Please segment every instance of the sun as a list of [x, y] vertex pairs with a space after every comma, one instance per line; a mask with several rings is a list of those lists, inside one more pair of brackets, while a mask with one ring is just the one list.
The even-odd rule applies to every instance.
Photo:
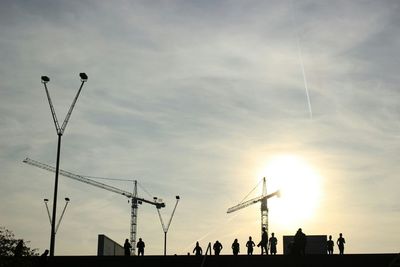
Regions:
[[274, 217], [275, 222], [283, 226], [296, 226], [313, 217], [320, 201], [321, 191], [321, 178], [313, 168], [304, 160], [300, 157], [291, 155], [281, 155], [269, 160], [260, 174], [267, 178], [267, 188], [268, 194], [280, 189], [281, 196], [277, 199], [272, 199], [269, 201], [270, 215]]

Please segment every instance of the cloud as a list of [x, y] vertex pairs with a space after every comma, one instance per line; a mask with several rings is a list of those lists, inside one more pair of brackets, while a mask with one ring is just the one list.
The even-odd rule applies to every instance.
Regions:
[[[258, 207], [242, 211], [233, 221], [224, 212], [235, 203], [258, 181], [257, 169], [274, 155], [288, 153], [300, 155], [322, 174], [324, 192], [319, 214], [304, 227], [325, 232], [317, 223], [332, 229], [346, 230], [357, 240], [363, 240], [361, 234], [346, 223], [372, 213], [377, 217], [397, 218], [397, 174], [399, 127], [398, 82], [396, 54], [398, 45], [398, 4], [390, 1], [376, 2], [258, 1], [170, 1], [166, 2], [128, 1], [40, 2], [2, 1], [1, 6], [0, 127], [1, 201], [1, 214], [6, 214], [4, 224], [32, 240], [33, 244], [44, 250], [48, 242], [44, 228], [47, 218], [41, 203], [43, 196], [51, 196], [53, 175], [21, 164], [25, 156], [54, 165], [57, 137], [40, 80], [40, 75], [50, 75], [49, 89], [60, 121], [62, 121], [80, 84], [78, 72], [88, 72], [89, 79], [80, 96], [62, 140], [61, 168], [80, 174], [116, 178], [138, 179], [151, 193], [167, 199], [167, 218], [177, 193], [182, 196], [172, 228], [171, 245], [178, 253], [184, 253], [195, 240], [207, 235], [204, 240], [219, 238], [227, 245], [235, 234], [243, 240], [250, 234], [258, 236]], [[129, 207], [120, 196], [63, 179], [59, 190], [75, 199], [66, 215], [59, 250], [61, 254], [95, 254], [96, 235], [103, 232], [118, 240], [125, 240], [129, 230]], [[162, 232], [153, 207], [143, 205], [139, 212], [139, 233], [148, 240], [150, 254], [162, 253]], [[297, 37], [301, 46], [313, 113], [310, 120], [297, 47]], [[28, 227], [16, 210], [27, 213], [36, 222]], [[371, 252], [378, 248], [372, 246], [367, 248], [354, 244], [353, 252]], [[366, 226], [373, 227], [383, 222], [389, 230], [397, 225], [377, 219]], [[391, 252], [396, 240], [394, 236], [382, 247]], [[293, 232], [278, 226], [271, 213], [271, 226], [282, 232]], [[132, 184], [110, 183], [130, 192]], [[328, 218], [332, 214], [329, 224], [321, 223]]]

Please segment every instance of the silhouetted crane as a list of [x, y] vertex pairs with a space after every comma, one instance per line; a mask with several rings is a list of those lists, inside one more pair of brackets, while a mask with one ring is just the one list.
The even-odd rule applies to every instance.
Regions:
[[247, 207], [256, 203], [261, 202], [261, 229], [265, 228], [268, 235], [268, 211], [267, 200], [272, 197], [277, 196], [279, 198], [280, 194], [279, 190], [267, 195], [266, 179], [264, 176], [263, 181], [263, 188], [262, 195], [258, 197], [245, 201], [243, 201], [240, 203], [232, 207], [227, 210], [227, 213], [231, 213], [243, 208]]
[[[125, 196], [131, 200], [131, 217], [130, 236], [130, 240], [132, 247], [132, 254], [135, 255], [136, 251], [136, 245], [137, 223], [137, 213], [138, 205], [143, 203], [147, 203], [153, 205], [158, 209], [165, 207], [165, 203], [161, 200], [157, 198], [154, 198], [154, 201], [144, 199], [137, 196], [137, 180], [134, 181], [134, 186], [133, 193], [128, 192], [109, 185], [92, 180], [82, 175], [75, 174], [71, 172], [65, 171], [60, 169], [59, 174], [72, 179], [91, 185]], [[52, 172], [56, 172], [55, 168], [49, 165], [27, 158], [22, 161], [23, 162], [42, 169]]]

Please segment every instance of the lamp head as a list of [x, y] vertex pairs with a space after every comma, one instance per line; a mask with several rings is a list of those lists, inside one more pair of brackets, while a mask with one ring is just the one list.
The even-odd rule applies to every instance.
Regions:
[[82, 82], [86, 82], [88, 79], [88, 75], [87, 77], [86, 73], [80, 73], [79, 75], [81, 79]]
[[49, 77], [47, 76], [41, 76], [41, 79], [42, 83], [46, 83], [50, 81]]
[[49, 201], [46, 197], [44, 200], [44, 202], [48, 202]]
[[176, 199], [179, 200], [180, 198], [180, 196], [176, 196]]
[[66, 202], [69, 202], [70, 200], [67, 196], [65, 199]]

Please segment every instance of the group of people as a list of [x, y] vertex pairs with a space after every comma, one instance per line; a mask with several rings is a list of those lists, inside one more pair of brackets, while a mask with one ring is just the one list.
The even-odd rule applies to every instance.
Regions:
[[[264, 253], [268, 255], [268, 250], [272, 255], [276, 255], [277, 249], [276, 249], [278, 241], [273, 232], [269, 240], [265, 227], [261, 230], [263, 231], [261, 241], [257, 245], [257, 247], [261, 247], [261, 254], [263, 255]], [[247, 255], [253, 255], [254, 247], [256, 246], [250, 235], [246, 243], [247, 251]], [[237, 238], [232, 243], [231, 247], [233, 255], [238, 255], [240, 251], [240, 245]], [[217, 240], [213, 245], [214, 255], [220, 255], [220, 253], [223, 248], [222, 244]], [[197, 256], [202, 255], [203, 251], [198, 242], [196, 242], [196, 245], [192, 252]]]
[[[289, 254], [296, 255], [306, 255], [307, 236], [303, 233], [301, 228], [299, 228], [296, 233], [294, 237], [292, 242], [290, 242], [288, 248]], [[278, 241], [273, 232], [268, 240], [268, 235], [265, 228], [262, 228], [262, 232], [261, 241], [257, 245], [257, 247], [261, 247], [261, 255], [267, 254], [276, 255], [277, 251], [277, 245]], [[339, 249], [339, 254], [344, 254], [344, 248], [345, 240], [341, 232], [336, 242]], [[251, 237], [251, 235], [246, 243], [247, 255], [253, 255], [255, 244]], [[231, 247], [233, 255], [238, 255], [240, 252], [240, 245], [237, 238], [232, 243]], [[330, 234], [327, 244], [327, 254], [333, 254], [334, 246], [334, 242]], [[223, 248], [222, 244], [217, 240], [213, 245], [214, 255], [219, 255]], [[198, 242], [192, 252], [197, 256], [203, 255], [203, 251]]]
[[[288, 249], [290, 254], [295, 255], [305, 255], [307, 240], [307, 236], [303, 233], [301, 228], [299, 228], [294, 237], [294, 238], [293, 242], [289, 243], [289, 245]], [[342, 233], [340, 233], [336, 243], [339, 249], [339, 254], [342, 255], [344, 254], [344, 248], [345, 240]], [[334, 248], [334, 242], [331, 235], [329, 235], [329, 239], [326, 244], [327, 255], [328, 254], [333, 254]]]
[[[339, 235], [339, 237], [336, 242], [339, 249], [339, 254], [342, 255], [344, 254], [344, 248], [345, 240], [341, 232]], [[334, 248], [334, 242], [331, 235], [329, 235], [329, 240], [327, 242], [327, 253], [329, 254], [333, 254]]]
[[[136, 246], [138, 250], [138, 256], [144, 256], [144, 252], [145, 244], [142, 239], [143, 238], [139, 238], [139, 240], [136, 245]], [[124, 245], [124, 255], [126, 256], [130, 256], [131, 254], [131, 249], [132, 247], [128, 239], [126, 239]]]
[[[306, 255], [307, 236], [303, 233], [301, 228], [299, 228], [294, 237], [293, 241], [289, 243], [288, 250], [290, 254], [295, 255]], [[268, 240], [268, 235], [265, 228], [262, 228], [262, 233], [261, 240], [256, 246], [262, 248], [261, 249], [261, 255], [267, 254], [276, 255], [277, 251], [277, 245], [278, 241], [273, 232]], [[253, 255], [254, 248], [256, 245], [253, 240], [250, 235], [246, 245], [247, 251], [247, 255]], [[344, 254], [344, 248], [345, 240], [341, 232], [336, 242], [339, 249], [339, 254]], [[138, 252], [138, 256], [144, 256], [144, 252], [145, 244], [141, 237], [136, 245]], [[237, 238], [232, 243], [231, 247], [233, 255], [238, 255], [240, 252], [240, 245]], [[220, 254], [224, 246], [217, 240], [213, 245], [214, 255], [220, 255]], [[331, 235], [329, 235], [329, 239], [326, 246], [328, 254], [333, 254], [334, 248], [334, 242]], [[130, 256], [132, 246], [126, 238], [124, 245], [125, 256]], [[197, 240], [193, 253], [197, 256], [200, 256], [204, 253]]]

